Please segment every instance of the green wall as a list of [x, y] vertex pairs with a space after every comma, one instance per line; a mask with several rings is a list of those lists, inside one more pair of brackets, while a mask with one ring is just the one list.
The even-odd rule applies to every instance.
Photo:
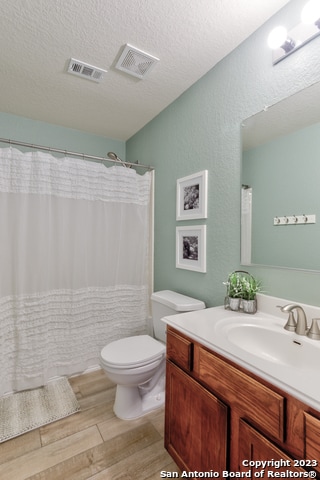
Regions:
[[[0, 112], [0, 138], [14, 140], [44, 146], [54, 147], [60, 149], [97, 156], [105, 156], [110, 151], [114, 151], [121, 158], [125, 160], [125, 153], [126, 149], [125, 142], [114, 140], [80, 131], [38, 121], [31, 120], [27, 118]], [[6, 144], [0, 144], [3, 148]]]
[[[246, 118], [315, 82], [320, 80], [320, 41], [319, 37], [275, 66], [272, 65], [272, 56], [267, 44], [268, 32], [280, 23], [285, 23], [290, 29], [297, 24], [304, 1], [292, 0], [288, 5], [243, 43], [127, 142], [127, 160], [155, 165], [156, 171], [155, 202], [155, 290], [171, 289], [198, 297], [211, 306], [224, 303], [225, 287], [221, 284], [232, 270], [240, 268], [240, 193], [241, 171], [241, 146], [240, 123]], [[250, 267], [250, 272], [262, 280], [265, 293], [302, 302], [320, 305], [320, 274], [267, 267]], [[176, 180], [204, 169], [209, 171], [208, 194], [208, 220], [177, 222], [175, 218], [176, 194]], [[203, 224], [207, 224], [207, 274], [175, 269], [175, 230], [177, 225]]]

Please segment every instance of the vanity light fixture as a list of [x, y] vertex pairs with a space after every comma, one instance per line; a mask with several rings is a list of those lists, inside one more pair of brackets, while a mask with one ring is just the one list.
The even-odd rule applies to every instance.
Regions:
[[301, 19], [302, 23], [307, 24], [316, 24], [320, 29], [320, 4], [319, 0], [309, 0], [305, 6], [304, 7], [301, 13]]
[[288, 33], [286, 28], [282, 26], [278, 26], [273, 29], [270, 33], [268, 39], [268, 44], [271, 49], [276, 50], [280, 48], [287, 54], [293, 50], [295, 46], [295, 42], [292, 38], [288, 36]]
[[276, 64], [298, 49], [300, 48], [320, 34], [320, 0], [309, 0], [304, 7], [301, 14], [301, 23], [300, 23], [289, 31], [284, 26], [278, 26], [271, 31], [268, 38], [268, 45], [273, 51], [273, 64]]

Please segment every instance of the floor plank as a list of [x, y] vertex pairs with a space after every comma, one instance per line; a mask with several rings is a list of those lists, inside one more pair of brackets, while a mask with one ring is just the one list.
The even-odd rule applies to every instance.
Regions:
[[89, 427], [113, 417], [112, 405], [108, 404], [100, 404], [95, 407], [82, 411], [78, 412], [75, 414], [40, 428], [41, 440], [43, 446], [47, 445], [63, 438], [86, 429]]
[[144, 450], [147, 446], [156, 442], [161, 438], [152, 425], [150, 423], [141, 426], [129, 431], [126, 435], [120, 435], [93, 448], [89, 448], [81, 453], [42, 472], [38, 475], [31, 477], [30, 480], [85, 480], [115, 464], [120, 464], [129, 457], [137, 452]]
[[1, 454], [0, 457], [0, 464], [7, 462], [20, 456], [26, 454], [35, 450], [41, 448], [41, 439], [39, 429], [37, 429], [2, 443], [1, 442], [0, 449]]
[[172, 472], [179, 472], [178, 468], [164, 448], [164, 408], [159, 409], [139, 419], [128, 421], [118, 419], [113, 412], [113, 404], [115, 396], [115, 385], [107, 379], [102, 369], [68, 379], [82, 408], [80, 412], [6, 442], [0, 445], [0, 480], [114, 480], [119, 479], [142, 480], [159, 480], [161, 471]]
[[94, 426], [63, 439], [19, 457], [0, 465], [0, 476], [1, 480], [24, 480], [41, 471], [59, 463], [63, 462], [68, 459], [76, 456], [81, 452], [85, 452], [104, 442], [96, 426]]
[[159, 479], [160, 477], [159, 471], [166, 470], [166, 465], [172, 462], [172, 460], [168, 453], [162, 448], [163, 444], [162, 440], [143, 449], [133, 453], [124, 460], [113, 465], [100, 474], [105, 476], [92, 477], [95, 480], [102, 478], [109, 478], [114, 480], [119, 479], [136, 479], [145, 480], [157, 474]]

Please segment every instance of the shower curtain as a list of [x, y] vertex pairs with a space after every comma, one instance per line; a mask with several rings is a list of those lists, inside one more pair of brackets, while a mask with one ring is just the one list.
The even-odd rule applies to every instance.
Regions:
[[134, 170], [120, 166], [106, 167], [99, 163], [66, 157], [58, 159], [47, 153], [37, 152], [23, 153], [13, 147], [0, 149], [0, 343], [1, 347], [0, 374], [0, 394], [41, 386], [55, 376], [75, 374], [98, 365], [100, 349], [108, 342], [126, 336], [147, 333], [149, 298], [151, 223], [150, 217], [152, 172], [139, 175]]

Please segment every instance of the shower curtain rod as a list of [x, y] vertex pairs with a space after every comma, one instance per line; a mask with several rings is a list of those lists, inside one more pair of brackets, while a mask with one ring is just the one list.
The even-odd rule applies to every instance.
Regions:
[[111, 159], [104, 157], [96, 156], [80, 153], [49, 147], [38, 145], [7, 139], [0, 138], [0, 143], [6, 143], [12, 145], [17, 145], [30, 148], [63, 154], [67, 156], [77, 156], [83, 159], [87, 159], [96, 160], [102, 162], [106, 161], [114, 164], [118, 163], [122, 165], [144, 168], [150, 170], [154, 170], [154, 167], [149, 166], [137, 163], [133, 163], [119, 160], [115, 159]]

